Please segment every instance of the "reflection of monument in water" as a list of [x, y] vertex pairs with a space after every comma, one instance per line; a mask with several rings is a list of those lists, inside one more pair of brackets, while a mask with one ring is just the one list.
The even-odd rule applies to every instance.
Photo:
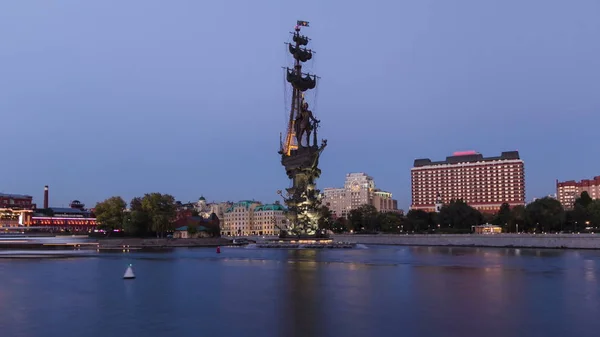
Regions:
[[321, 205], [320, 194], [316, 187], [316, 180], [320, 175], [321, 171], [318, 167], [320, 155], [328, 142], [324, 140], [318, 145], [317, 131], [320, 121], [315, 118], [305, 99], [304, 92], [316, 88], [317, 76], [302, 72], [302, 63], [312, 59], [313, 55], [312, 50], [306, 48], [309, 38], [300, 34], [301, 27], [308, 27], [308, 21], [298, 21], [292, 38], [293, 42], [288, 44], [289, 50], [295, 60], [293, 69], [286, 68], [286, 78], [293, 89], [292, 93], [291, 108], [285, 138], [281, 140], [280, 153], [282, 157], [282, 163], [288, 176], [292, 181], [292, 187], [286, 189], [284, 200], [288, 208], [287, 216], [290, 224], [288, 228], [281, 231], [281, 238], [291, 235], [297, 238], [316, 238], [326, 236], [320, 233], [318, 226]]
[[320, 320], [324, 313], [322, 310], [322, 302], [326, 297], [319, 286], [321, 269], [317, 261], [318, 250], [288, 250], [285, 276], [282, 280], [285, 284], [281, 302], [283, 313], [284, 321], [281, 327], [282, 331], [281, 336], [294, 337], [317, 336], [327, 335], [323, 331], [324, 327]]

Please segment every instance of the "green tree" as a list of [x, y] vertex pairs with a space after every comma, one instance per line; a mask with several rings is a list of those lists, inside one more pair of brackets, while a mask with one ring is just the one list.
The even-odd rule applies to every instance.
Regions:
[[580, 205], [584, 208], [587, 208], [593, 201], [594, 200], [590, 197], [588, 192], [586, 191], [585, 191], [580, 194], [580, 197], [577, 198], [575, 202], [575, 205]]
[[510, 231], [514, 231], [515, 232], [519, 231], [526, 230], [527, 218], [525, 207], [521, 205], [519, 205], [512, 208], [510, 218]]
[[587, 207], [589, 214], [589, 221], [595, 226], [600, 226], [600, 200], [593, 200]]
[[499, 226], [503, 227], [503, 232], [508, 232], [510, 228], [508, 228], [511, 221], [511, 211], [510, 207], [508, 203], [503, 203], [500, 208], [500, 209], [492, 221], [493, 224]]
[[127, 205], [125, 201], [119, 196], [114, 196], [96, 204], [94, 213], [99, 224], [99, 228], [107, 230], [120, 229], [123, 227], [125, 217], [124, 216], [124, 212]]
[[332, 225], [332, 231], [335, 233], [341, 233], [348, 232], [348, 220], [344, 217], [340, 217], [335, 220]]
[[432, 218], [428, 213], [422, 210], [409, 210], [406, 217], [405, 228], [406, 231], [422, 232], [428, 230], [429, 227], [433, 225]]
[[527, 218], [531, 229], [535, 231], [559, 231], [564, 223], [565, 219], [565, 213], [563, 207], [559, 201], [553, 198], [546, 197], [544, 198], [538, 199], [526, 206]]
[[146, 236], [151, 230], [151, 222], [149, 216], [142, 206], [142, 198], [136, 197], [131, 200], [130, 205], [130, 211], [125, 213], [125, 217], [124, 230], [130, 234], [134, 236]]
[[353, 230], [359, 232], [365, 231], [366, 232], [371, 232], [375, 231], [379, 229], [377, 224], [378, 216], [378, 211], [374, 206], [367, 204], [360, 206], [356, 209], [350, 211], [349, 218], [350, 225]]
[[164, 236], [164, 233], [172, 229], [172, 223], [176, 215], [176, 208], [175, 199], [172, 195], [157, 193], [148, 193], [150, 194], [145, 194], [141, 201], [143, 211], [146, 212], [149, 218], [151, 226], [151, 230], [157, 234], [157, 237]]
[[448, 226], [457, 229], [470, 229], [474, 226], [481, 224], [483, 221], [483, 216], [479, 211], [466, 204], [463, 200], [457, 199], [458, 200], [453, 200], [447, 205], [443, 206], [439, 213], [439, 222], [443, 227]]
[[138, 197], [134, 197], [131, 201], [130, 204], [130, 209], [133, 211], [137, 211], [135, 210], [141, 211], [143, 210], [142, 203], [142, 198]]
[[380, 230], [384, 232], [393, 232], [398, 233], [403, 229], [404, 221], [403, 217], [399, 214], [394, 212], [387, 212], [383, 213], [378, 213], [378, 222]]

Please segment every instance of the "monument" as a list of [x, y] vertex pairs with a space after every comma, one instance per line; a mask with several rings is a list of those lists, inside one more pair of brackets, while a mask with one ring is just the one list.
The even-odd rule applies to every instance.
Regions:
[[288, 43], [288, 48], [294, 59], [293, 69], [285, 67], [287, 83], [292, 87], [291, 107], [288, 124], [285, 136], [280, 138], [280, 148], [281, 162], [291, 183], [291, 187], [286, 189], [286, 193], [278, 191], [282, 196], [287, 207], [288, 228], [280, 228], [280, 238], [312, 239], [327, 238], [327, 233], [319, 230], [318, 225], [321, 214], [321, 199], [320, 192], [316, 187], [316, 182], [322, 171], [318, 168], [320, 156], [328, 142], [323, 139], [319, 145], [317, 133], [320, 121], [313, 114], [308, 103], [305, 99], [305, 92], [316, 88], [318, 76], [313, 74], [303, 73], [302, 64], [312, 59], [313, 51], [307, 48], [310, 39], [300, 33], [302, 27], [308, 27], [308, 21], [298, 21], [292, 34], [292, 43]]

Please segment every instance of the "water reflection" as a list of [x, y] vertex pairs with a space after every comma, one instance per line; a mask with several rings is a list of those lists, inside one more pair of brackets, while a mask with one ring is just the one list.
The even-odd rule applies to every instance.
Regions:
[[[373, 247], [367, 250], [260, 250], [226, 249], [218, 256], [213, 249], [183, 250], [155, 254], [109, 254], [93, 259], [0, 261], [0, 324], [3, 336], [19, 337], [56, 336], [191, 336], [204, 335], [264, 337], [285, 336], [462, 336], [587, 336], [596, 334], [596, 320], [600, 315], [600, 293], [598, 289], [600, 252], [485, 248], [415, 247]], [[133, 263], [138, 279], [124, 282], [121, 277], [128, 263]]]
[[302, 337], [309, 336], [320, 336], [322, 327], [321, 321], [323, 316], [320, 311], [319, 302], [326, 300], [321, 294], [321, 288], [319, 285], [320, 265], [316, 260], [319, 252], [315, 250], [289, 250], [287, 253], [287, 262], [282, 280], [285, 284], [283, 293], [280, 299], [284, 302], [283, 309], [283, 313], [280, 328], [280, 336]]

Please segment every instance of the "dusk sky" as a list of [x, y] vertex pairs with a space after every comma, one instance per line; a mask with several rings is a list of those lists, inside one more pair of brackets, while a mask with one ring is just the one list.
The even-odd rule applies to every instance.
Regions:
[[127, 199], [149, 192], [171, 193], [181, 201], [196, 200], [202, 194], [210, 201], [253, 199], [269, 202], [279, 199], [275, 191], [290, 186], [279, 157], [279, 133], [285, 130], [288, 111], [282, 66], [291, 65], [292, 59], [285, 48], [297, 19], [311, 22], [305, 30], [316, 53], [307, 68], [323, 78], [308, 99], [321, 122], [320, 135], [329, 141], [321, 160], [322, 174], [318, 188], [342, 186], [346, 172], [365, 172], [374, 177], [377, 187], [392, 192], [406, 211], [410, 203], [410, 169], [415, 158], [444, 159], [454, 151], [475, 150], [487, 157], [517, 149], [525, 163], [527, 200], [555, 192], [555, 180], [578, 180], [600, 175], [600, 150], [595, 129], [600, 123], [600, 1], [594, 0], [394, 0], [350, 1], [310, 0], [299, 1], [269, 0], [169, 1], [159, 0], [30, 0], [0, 2], [0, 142], [4, 151], [0, 168], [0, 192], [30, 194], [41, 205], [44, 185], [50, 185], [51, 206], [62, 206], [77, 198], [89, 206], [116, 194]]

